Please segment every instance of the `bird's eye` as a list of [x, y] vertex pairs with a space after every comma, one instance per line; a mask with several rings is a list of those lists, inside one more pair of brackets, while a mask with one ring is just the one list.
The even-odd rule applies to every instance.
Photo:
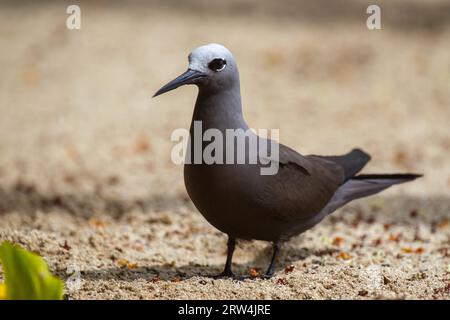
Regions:
[[226, 66], [227, 63], [226, 60], [219, 58], [217, 58], [213, 60], [208, 64], [209, 69], [210, 69], [216, 72], [222, 71]]

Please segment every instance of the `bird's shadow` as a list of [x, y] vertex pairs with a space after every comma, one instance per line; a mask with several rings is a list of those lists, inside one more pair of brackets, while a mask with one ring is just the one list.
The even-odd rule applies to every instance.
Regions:
[[31, 183], [24, 182], [19, 180], [13, 185], [9, 187], [4, 187], [0, 186], [0, 215], [12, 212], [16, 212], [25, 215], [33, 215], [38, 211], [45, 213], [53, 211], [63, 212], [83, 218], [90, 218], [98, 213], [104, 214], [106, 211], [113, 219], [119, 219], [125, 214], [130, 211], [153, 212], [159, 212], [163, 211], [191, 205], [190, 199], [184, 194], [156, 194], [146, 197], [129, 200], [116, 197], [108, 197], [96, 192], [53, 193], [40, 191], [36, 186]]
[[[160, 212], [178, 208], [182, 206], [187, 206], [195, 210], [187, 194], [172, 194], [168, 193], [150, 195], [146, 197], [130, 200], [112, 197], [107, 197], [93, 192], [53, 193], [41, 192], [32, 184], [19, 181], [10, 187], [0, 186], [0, 215], [15, 212], [26, 215], [31, 215], [38, 211], [45, 213], [56, 210], [84, 218], [89, 218], [98, 213], [108, 213], [113, 219], [119, 219], [128, 212], [136, 210], [146, 213], [151, 212]], [[346, 221], [354, 219], [355, 215], [362, 221], [375, 220], [380, 223], [390, 223], [400, 225], [408, 225], [420, 223], [429, 223], [450, 216], [450, 196], [443, 195], [421, 196], [408, 196], [404, 195], [394, 196], [379, 196], [352, 202], [328, 217], [331, 222]]]
[[[184, 280], [196, 277], [209, 278], [213, 281], [222, 272], [224, 265], [220, 264], [207, 265], [189, 264], [174, 267], [166, 264], [154, 264], [133, 269], [112, 267], [100, 269], [93, 269], [81, 271], [81, 277], [86, 280], [95, 281], [119, 280], [131, 282], [137, 280], [143, 280], [151, 282], [164, 281], [176, 281], [177, 277]], [[249, 270], [257, 265], [262, 267], [256, 269], [263, 275], [264, 268], [269, 264], [272, 246], [267, 244], [267, 247], [260, 251], [255, 258], [246, 263], [238, 264], [233, 263], [233, 270], [235, 277], [230, 279], [238, 281], [248, 279], [254, 279], [249, 275]], [[318, 256], [329, 255], [339, 250], [334, 249], [312, 250], [305, 248], [298, 248], [291, 245], [287, 245], [283, 248], [287, 251], [281, 256], [278, 262], [279, 267], [289, 265], [296, 261], [303, 260], [310, 256]], [[60, 275], [64, 277], [69, 277], [66, 275]]]
[[[0, 186], [0, 215], [12, 212], [27, 215], [32, 215], [36, 212], [64, 212], [87, 219], [96, 212], [109, 212], [113, 218], [118, 219], [131, 210], [140, 210], [145, 213], [157, 214], [187, 205], [194, 209], [186, 195], [172, 194], [156, 195], [130, 201], [116, 198], [107, 198], [93, 193], [51, 194], [41, 192], [32, 186], [22, 183], [17, 184], [8, 188]], [[352, 202], [323, 221], [333, 228], [339, 223], [344, 223], [349, 226], [358, 223], [376, 223], [387, 225], [407, 226], [414, 229], [418, 224], [425, 224], [432, 228], [444, 219], [450, 219], [450, 197], [445, 195], [421, 196], [410, 196], [379, 196], [360, 201]], [[212, 277], [222, 272], [223, 264], [207, 265], [190, 264], [178, 266], [172, 266], [165, 264], [153, 264], [134, 269], [111, 267], [100, 269], [83, 270], [80, 275], [86, 279], [96, 280], [119, 279], [132, 281], [138, 279], [142, 279], [150, 281], [156, 277], [162, 280], [170, 280], [175, 277], [190, 278], [198, 276], [207, 276]], [[307, 258], [311, 256], [320, 256], [332, 254], [329, 250], [312, 250], [305, 247], [299, 247], [294, 240], [285, 244], [278, 264], [278, 268]], [[243, 264], [234, 264], [233, 268], [236, 274], [248, 276], [250, 268], [257, 266], [261, 272], [269, 263], [271, 252], [271, 245], [267, 244], [265, 248], [258, 253], [253, 260]], [[59, 276], [68, 277], [63, 273]]]
[[[384, 226], [389, 225], [405, 226], [414, 229], [419, 224], [429, 225], [431, 229], [444, 219], [450, 219], [450, 197], [441, 196], [416, 197], [412, 196], [394, 196], [390, 197], [378, 197], [369, 202], [364, 201], [356, 202], [337, 212], [322, 223], [328, 223], [333, 229], [339, 221], [349, 225], [357, 223], [371, 224], [376, 222]], [[214, 264], [208, 265], [190, 264], [173, 267], [166, 264], [156, 264], [132, 270], [112, 268], [89, 270], [83, 271], [82, 276], [87, 279], [97, 280], [120, 279], [130, 281], [141, 279], [154, 282], [154, 279], [170, 281], [177, 277], [184, 279], [196, 277], [208, 277], [212, 279], [222, 271], [224, 264]], [[308, 248], [306, 244], [300, 247], [297, 241], [291, 241], [284, 244], [282, 251], [277, 264], [277, 271], [296, 262], [304, 260], [310, 257], [317, 257], [316, 261], [320, 263], [321, 257], [335, 254], [338, 249], [326, 248], [317, 250]], [[236, 280], [241, 280], [249, 277], [249, 269], [257, 266], [261, 274], [269, 263], [273, 247], [268, 243], [266, 247], [258, 252], [254, 259], [246, 263], [238, 264], [233, 263], [233, 270], [237, 276]]]

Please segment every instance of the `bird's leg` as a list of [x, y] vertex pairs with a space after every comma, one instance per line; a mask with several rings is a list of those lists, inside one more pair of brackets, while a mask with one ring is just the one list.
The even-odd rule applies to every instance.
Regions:
[[276, 259], [280, 249], [281, 245], [281, 243], [277, 241], [273, 243], [273, 253], [271, 261], [269, 266], [266, 272], [263, 277], [266, 278], [271, 278], [274, 273], [275, 269]]
[[232, 259], [235, 248], [236, 243], [236, 239], [232, 236], [228, 236], [227, 249], [227, 257], [224, 270], [218, 277], [233, 277], [234, 275], [231, 268], [232, 264]]

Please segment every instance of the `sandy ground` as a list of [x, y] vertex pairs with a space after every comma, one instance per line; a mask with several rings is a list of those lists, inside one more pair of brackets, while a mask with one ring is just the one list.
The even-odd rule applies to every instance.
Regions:
[[[299, 299], [450, 298], [450, 41], [449, 24], [425, 28], [386, 24], [381, 31], [367, 31], [364, 20], [344, 17], [337, 23], [320, 23], [264, 14], [244, 15], [216, 14], [212, 11], [172, 10], [167, 7], [82, 5], [82, 31], [68, 31], [65, 27], [65, 5], [55, 3], [46, 5], [0, 6], [0, 64], [0, 239], [11, 239], [42, 255], [55, 273], [67, 281], [66, 296], [70, 299], [178, 299], [182, 298]], [[365, 172], [422, 172], [425, 177], [413, 183], [392, 188], [378, 196], [354, 202], [285, 245], [276, 274], [272, 279], [214, 280], [209, 276], [220, 273], [225, 259], [225, 236], [210, 226], [194, 208], [183, 187], [182, 168], [170, 162], [170, 133], [177, 128], [189, 126], [196, 90], [188, 87], [151, 101], [150, 97], [159, 87], [186, 69], [188, 52], [199, 45], [218, 41], [231, 49], [239, 61], [246, 119], [254, 128], [280, 128], [280, 140], [303, 153], [339, 154], [359, 145], [374, 156]], [[241, 242], [235, 254], [235, 272], [249, 276], [264, 270], [270, 257], [270, 247], [264, 242]]]

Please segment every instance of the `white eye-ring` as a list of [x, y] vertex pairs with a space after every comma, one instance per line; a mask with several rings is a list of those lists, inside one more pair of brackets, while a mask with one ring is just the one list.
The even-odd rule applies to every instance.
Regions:
[[227, 63], [225, 59], [217, 58], [215, 59], [214, 59], [208, 64], [208, 68], [212, 70], [213, 71], [218, 72], [223, 70], [224, 69], [225, 69]]

